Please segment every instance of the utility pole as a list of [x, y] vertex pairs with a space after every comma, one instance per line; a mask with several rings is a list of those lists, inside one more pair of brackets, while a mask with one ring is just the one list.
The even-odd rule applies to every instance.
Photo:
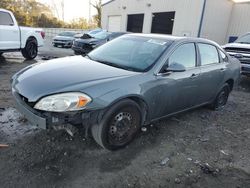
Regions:
[[64, 0], [62, 0], [61, 3], [62, 13], [62, 17], [63, 21], [65, 21], [65, 17], [64, 16], [65, 12], [64, 5]]
[[92, 4], [91, 6], [91, 0], [89, 0], [89, 24], [91, 20], [91, 8]]

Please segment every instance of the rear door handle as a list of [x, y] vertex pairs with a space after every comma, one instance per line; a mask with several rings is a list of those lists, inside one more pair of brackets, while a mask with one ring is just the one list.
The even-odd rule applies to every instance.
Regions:
[[221, 68], [220, 71], [223, 72], [227, 69], [224, 68]]

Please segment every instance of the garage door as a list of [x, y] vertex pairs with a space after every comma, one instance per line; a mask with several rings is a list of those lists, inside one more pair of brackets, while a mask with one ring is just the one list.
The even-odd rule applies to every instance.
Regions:
[[151, 33], [171, 34], [172, 34], [173, 27], [175, 15], [175, 12], [161, 12], [159, 13], [153, 13], [153, 17], [152, 24]]
[[142, 33], [143, 28], [144, 14], [134, 14], [132, 15], [128, 15], [127, 30], [127, 31], [132, 32], [138, 33]]
[[121, 16], [109, 16], [108, 23], [108, 31], [112, 32], [116, 32], [121, 31]]

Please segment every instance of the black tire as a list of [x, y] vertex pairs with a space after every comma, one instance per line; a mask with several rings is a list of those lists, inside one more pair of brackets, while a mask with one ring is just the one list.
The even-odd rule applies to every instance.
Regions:
[[139, 105], [131, 100], [127, 99], [119, 102], [115, 104], [109, 109], [108, 109], [99, 125], [93, 125], [91, 128], [92, 135], [96, 142], [101, 146], [106, 149], [111, 150], [116, 150], [124, 147], [130, 143], [133, 140], [141, 126], [141, 113]]
[[27, 60], [31, 60], [35, 58], [36, 58], [36, 57], [38, 53], [38, 47], [36, 39], [32, 38], [31, 38], [29, 39], [28, 39], [26, 43], [25, 48], [22, 49], [21, 52], [24, 58], [29, 59]]
[[0, 56], [4, 55], [3, 54], [3, 52], [0, 52]]
[[52, 45], [55, 47], [57, 47], [57, 44]]
[[219, 110], [223, 108], [226, 104], [228, 100], [229, 95], [231, 90], [230, 91], [230, 86], [226, 83], [222, 88], [217, 95], [217, 96], [213, 103], [212, 103], [210, 107], [211, 107], [211, 109], [215, 110]]

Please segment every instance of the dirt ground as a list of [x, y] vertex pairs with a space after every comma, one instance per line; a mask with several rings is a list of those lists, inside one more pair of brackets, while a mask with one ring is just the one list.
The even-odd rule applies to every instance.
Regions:
[[144, 187], [160, 188], [173, 187], [214, 187], [241, 188], [250, 187], [250, 78], [243, 77], [239, 89], [232, 92], [227, 106], [222, 111], [212, 111], [205, 108], [201, 108], [160, 121], [148, 127], [146, 131], [140, 133], [134, 142], [124, 149], [114, 152], [107, 151], [101, 148], [91, 139], [84, 139], [82, 130], [73, 138], [63, 131], [49, 131], [39, 130], [32, 126], [15, 110], [9, 80], [14, 73], [35, 61], [25, 61], [18, 55], [8, 54], [0, 58], [0, 78], [1, 82], [0, 93], [0, 144], [8, 144], [8, 148], [0, 148], [0, 187], [69, 187], [104, 188], [133, 187], [137, 188]]

